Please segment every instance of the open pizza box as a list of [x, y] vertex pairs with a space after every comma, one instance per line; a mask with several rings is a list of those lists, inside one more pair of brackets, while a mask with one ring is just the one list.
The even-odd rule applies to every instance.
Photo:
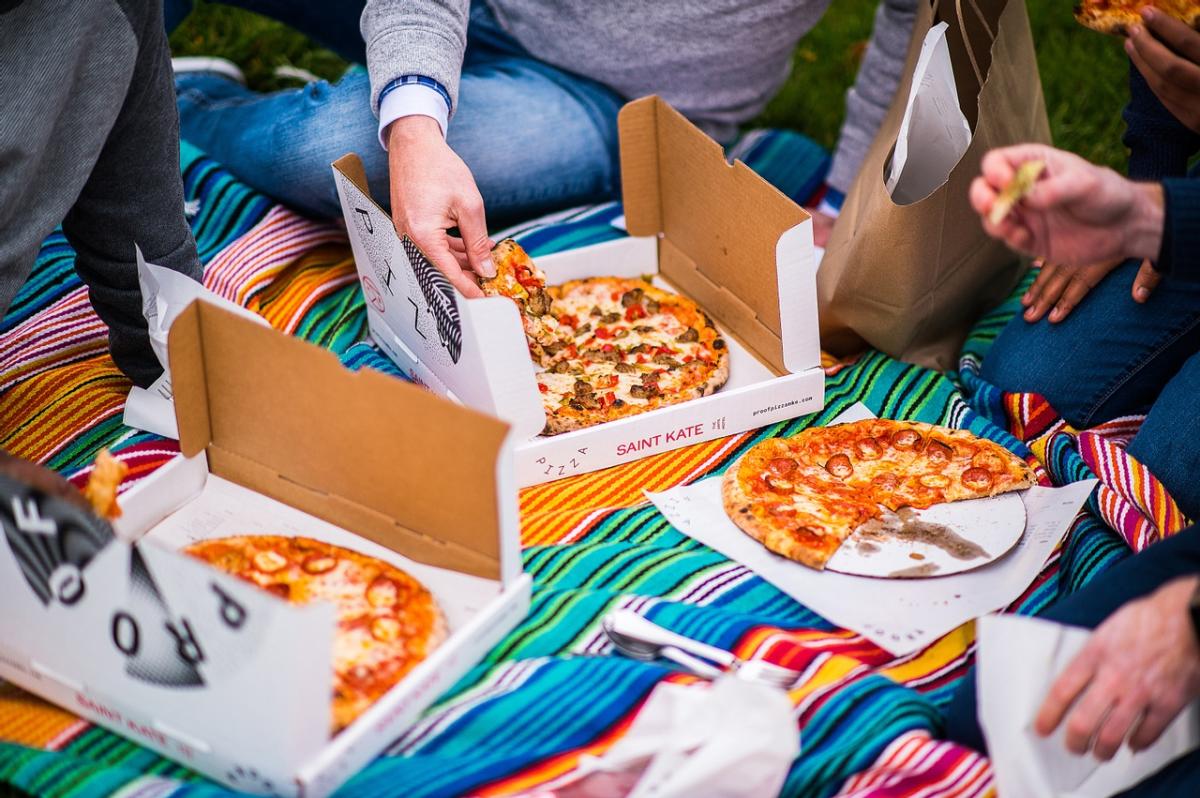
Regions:
[[618, 118], [627, 238], [534, 259], [552, 285], [585, 277], [654, 275], [656, 284], [692, 298], [715, 320], [730, 348], [729, 383], [712, 395], [560, 435], [541, 436], [546, 419], [516, 305], [501, 297], [465, 300], [405, 236], [398, 236], [389, 215], [372, 200], [360, 160], [350, 153], [332, 165], [365, 297], [372, 338], [403, 371], [435, 392], [505, 419], [514, 427], [517, 484], [525, 486], [611, 466], [696, 442], [716, 438], [818, 411], [824, 404], [824, 375], [820, 366], [814, 252], [809, 214], [740, 162], [728, 163], [720, 146], [656, 96], [626, 104]]
[[[1, 513], [7, 545], [0, 545], [0, 676], [242, 792], [282, 795], [327, 795], [390, 744], [525, 616], [531, 583], [520, 566], [516, 496], [508, 425], [377, 372], [345, 370], [332, 354], [199, 301], [184, 312], [170, 331], [170, 355], [183, 454], [124, 493], [115, 535], [103, 524], [45, 516], [14, 499], [12, 512]], [[346, 728], [331, 734], [331, 696], [334, 607], [326, 603], [296, 606], [177, 551], [197, 539], [247, 534], [302, 535], [337, 544], [401, 567], [432, 591], [450, 631], [446, 641]]]

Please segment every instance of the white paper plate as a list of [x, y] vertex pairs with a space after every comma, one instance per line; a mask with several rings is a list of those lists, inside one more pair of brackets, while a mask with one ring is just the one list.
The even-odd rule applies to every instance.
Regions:
[[949, 575], [975, 569], [1002, 557], [1020, 540], [1026, 525], [1025, 507], [1018, 494], [1008, 493], [988, 498], [942, 504], [923, 510], [904, 510], [888, 519], [888, 526], [877, 524], [862, 528], [849, 537], [826, 565], [827, 570], [852, 575], [893, 578], [918, 578]]

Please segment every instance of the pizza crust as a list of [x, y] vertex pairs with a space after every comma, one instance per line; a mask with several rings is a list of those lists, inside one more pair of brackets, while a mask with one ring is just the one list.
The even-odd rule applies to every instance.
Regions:
[[770, 551], [816, 570], [823, 570], [826, 562], [832, 554], [822, 557], [819, 552], [799, 545], [795, 537], [786, 530], [759, 517], [753, 511], [754, 500], [745, 492], [737, 475], [746, 454], [728, 467], [722, 479], [722, 502], [726, 513], [735, 525]]

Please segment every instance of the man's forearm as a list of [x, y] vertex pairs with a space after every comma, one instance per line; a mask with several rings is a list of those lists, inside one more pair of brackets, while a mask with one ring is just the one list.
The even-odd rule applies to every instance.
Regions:
[[451, 109], [457, 104], [459, 81], [465, 47], [470, 0], [428, 0], [418, 3], [404, 3], [393, 0], [368, 0], [361, 17], [361, 28], [366, 46], [367, 64], [371, 82], [371, 107], [378, 117], [382, 92], [403, 76], [421, 76], [431, 79], [448, 92]]

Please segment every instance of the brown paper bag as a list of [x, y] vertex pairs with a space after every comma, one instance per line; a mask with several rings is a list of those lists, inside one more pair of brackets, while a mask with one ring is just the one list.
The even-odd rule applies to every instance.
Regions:
[[[1023, 0], [943, 0], [919, 5], [903, 83], [849, 193], [817, 275], [822, 347], [836, 355], [847, 355], [870, 346], [903, 360], [943, 370], [954, 367], [963, 339], [978, 316], [1010, 294], [1027, 266], [1001, 243], [986, 236], [968, 200], [968, 189], [984, 154], [992, 148], [1028, 141], [1050, 142], [1050, 134], [1028, 17]], [[885, 190], [885, 170], [899, 132], [920, 47], [931, 26], [942, 20], [950, 25], [946, 34], [961, 108], [974, 133], [971, 144], [944, 184], [915, 204], [897, 205]]]

